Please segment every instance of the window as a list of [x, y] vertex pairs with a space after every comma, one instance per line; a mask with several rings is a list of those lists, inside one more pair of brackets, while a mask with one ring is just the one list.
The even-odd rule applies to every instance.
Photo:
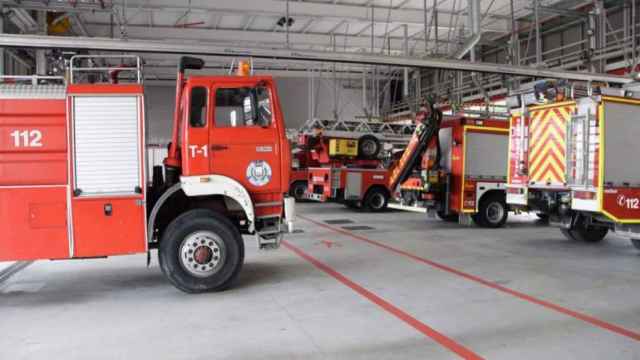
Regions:
[[206, 126], [207, 94], [207, 89], [203, 87], [194, 87], [191, 91], [190, 123], [191, 127], [201, 128]]
[[272, 115], [269, 91], [265, 86], [258, 86], [254, 88], [250, 87], [234, 88], [221, 88], [216, 91], [216, 102], [215, 119], [216, 127], [232, 127], [257, 126], [268, 127], [271, 123], [272, 119]]

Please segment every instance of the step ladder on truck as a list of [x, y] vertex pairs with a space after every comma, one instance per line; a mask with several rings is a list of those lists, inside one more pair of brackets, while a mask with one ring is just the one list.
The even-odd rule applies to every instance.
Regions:
[[[586, 242], [599, 242], [611, 231], [630, 239], [635, 247], [640, 249], [640, 165], [631, 158], [640, 152], [640, 143], [637, 138], [640, 128], [640, 122], [636, 120], [640, 111], [640, 86], [636, 83], [627, 84], [622, 89], [606, 88], [591, 88], [574, 84], [547, 82], [534, 89], [523, 89], [509, 97], [509, 104], [513, 108], [511, 122], [507, 202], [514, 208], [535, 211], [559, 228], [568, 239]], [[547, 104], [538, 104], [542, 99], [546, 99]]]
[[[70, 60], [69, 83], [53, 85], [8, 83], [0, 85], [0, 221], [0, 261], [82, 259], [141, 253], [157, 249], [161, 269], [168, 280], [180, 290], [191, 293], [222, 290], [229, 287], [240, 272], [244, 259], [243, 233], [254, 235], [260, 249], [277, 248], [284, 233], [291, 230], [294, 216], [294, 201], [284, 195], [288, 191], [290, 152], [284, 130], [283, 115], [272, 77], [249, 75], [246, 65], [240, 65], [238, 76], [186, 76], [185, 71], [202, 69], [205, 63], [198, 58], [182, 57], [179, 62], [176, 86], [176, 106], [172, 126], [172, 140], [163, 166], [157, 166], [148, 175], [145, 146], [147, 142], [145, 104], [141, 60], [134, 56], [75, 56]], [[128, 66], [104, 66], [115, 60]]]

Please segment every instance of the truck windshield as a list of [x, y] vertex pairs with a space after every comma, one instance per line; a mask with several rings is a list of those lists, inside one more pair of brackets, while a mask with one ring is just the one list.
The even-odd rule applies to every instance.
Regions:
[[261, 86], [257, 87], [221, 88], [216, 90], [215, 113], [215, 121], [216, 127], [233, 127], [256, 126], [269, 127], [272, 120], [272, 115], [271, 102], [268, 88]]

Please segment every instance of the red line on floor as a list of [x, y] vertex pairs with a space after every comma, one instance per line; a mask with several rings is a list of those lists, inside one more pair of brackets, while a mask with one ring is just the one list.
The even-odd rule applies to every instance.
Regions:
[[466, 279], [486, 286], [521, 299], [528, 302], [533, 303], [591, 324], [595, 326], [632, 339], [640, 342], [640, 333], [619, 326], [596, 318], [561, 306], [526, 294], [500, 285], [475, 275], [470, 274], [431, 260], [411, 254], [407, 252], [393, 247], [341, 229], [299, 215], [297, 216], [318, 226], [323, 227], [337, 233], [348, 236], [355, 239], [412, 259], [430, 266]]
[[365, 298], [428, 337], [465, 359], [484, 359], [477, 354], [413, 317], [399, 308], [359, 285], [329, 266], [308, 254], [299, 248], [286, 241], [281, 241], [284, 246], [316, 267], [337, 280]]

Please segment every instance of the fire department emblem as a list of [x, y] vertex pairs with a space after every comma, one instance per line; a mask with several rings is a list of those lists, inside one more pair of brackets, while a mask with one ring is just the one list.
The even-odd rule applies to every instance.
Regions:
[[271, 181], [272, 175], [272, 170], [270, 166], [266, 161], [260, 160], [256, 160], [251, 162], [247, 168], [246, 175], [247, 180], [253, 185], [258, 187], [266, 185]]

